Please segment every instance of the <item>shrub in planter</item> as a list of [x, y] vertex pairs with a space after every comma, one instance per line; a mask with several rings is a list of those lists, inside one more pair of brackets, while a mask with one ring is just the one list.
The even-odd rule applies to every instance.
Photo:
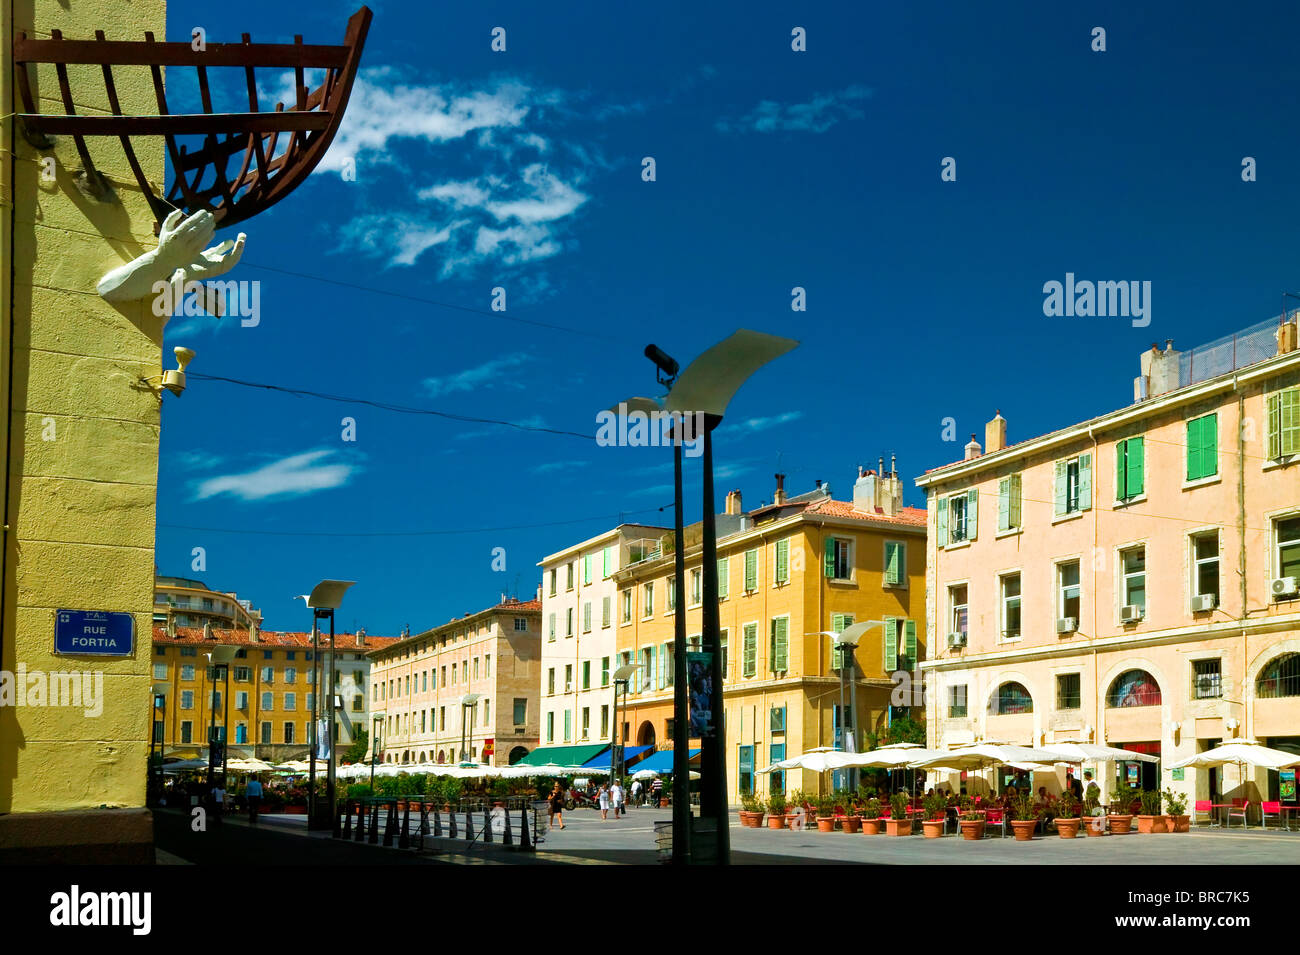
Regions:
[[1012, 800], [1010, 809], [1011, 813], [1011, 824], [1015, 839], [1019, 841], [1030, 841], [1033, 837], [1034, 831], [1038, 824], [1039, 811], [1031, 794], [1026, 793], [1019, 795]]
[[1084, 830], [1089, 837], [1103, 836], [1107, 835], [1107, 818], [1104, 810], [1099, 806], [1094, 806], [1090, 809], [1086, 809], [1083, 824]]
[[460, 799], [464, 790], [463, 781], [455, 777], [446, 777], [442, 785], [442, 795], [445, 804], [454, 808], [456, 804]]
[[960, 803], [961, 810], [959, 824], [963, 839], [970, 841], [976, 841], [982, 839], [985, 833], [986, 821], [984, 815], [976, 810], [974, 800], [969, 796], [962, 796]]
[[346, 791], [346, 799], [353, 800], [368, 798], [372, 795], [371, 787], [367, 784], [349, 784]]
[[762, 801], [749, 792], [741, 795], [741, 808], [739, 814], [742, 826], [750, 828], [757, 828], [761, 826], [764, 815], [764, 807]]
[[906, 836], [912, 834], [912, 821], [907, 812], [908, 804], [908, 799], [905, 793], [896, 793], [890, 797], [891, 817], [886, 823], [886, 834], [892, 836]]
[[923, 827], [925, 838], [937, 838], [941, 836], [946, 825], [947, 803], [947, 798], [936, 792], [924, 798], [923, 805], [925, 816]]
[[862, 813], [863, 820], [862, 825], [863, 833], [869, 835], [878, 835], [881, 830], [881, 819], [882, 807], [879, 798], [872, 796], [867, 798], [863, 804]]
[[1076, 837], [1082, 821], [1080, 814], [1080, 802], [1069, 789], [1063, 791], [1057, 803], [1059, 814], [1055, 822], [1058, 835], [1062, 838], [1071, 839]]
[[767, 822], [770, 829], [782, 829], [787, 827], [787, 819], [786, 815], [787, 805], [785, 797], [782, 793], [770, 793], [767, 806], [768, 814]]
[[1133, 798], [1133, 788], [1128, 786], [1121, 786], [1116, 788], [1112, 797], [1111, 810], [1107, 815], [1110, 831], [1115, 834], [1125, 834], [1131, 832], [1132, 816], [1129, 811]]
[[833, 832], [835, 823], [834, 812], [835, 800], [832, 796], [822, 795], [815, 800], [815, 807], [818, 832]]
[[1137, 817], [1139, 833], [1163, 833], [1168, 831], [1167, 825], [1161, 809], [1161, 793], [1156, 790], [1148, 790], [1140, 792], [1141, 812]]
[[1163, 794], [1166, 817], [1168, 821], [1168, 831], [1175, 833], [1187, 833], [1190, 829], [1190, 816], [1186, 815], [1187, 801], [1185, 795], [1176, 792], [1171, 789], [1166, 789]]

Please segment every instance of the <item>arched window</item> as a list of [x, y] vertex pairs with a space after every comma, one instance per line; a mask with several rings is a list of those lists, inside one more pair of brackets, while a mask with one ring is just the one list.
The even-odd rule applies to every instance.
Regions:
[[445, 751], [439, 750], [437, 754], [437, 763], [442, 765], [445, 761]]
[[509, 765], [515, 765], [528, 754], [527, 748], [523, 746], [516, 746], [510, 751], [509, 758]]
[[988, 715], [1008, 715], [1032, 713], [1033, 709], [1032, 697], [1024, 686], [1017, 682], [1011, 681], [1001, 685], [990, 699], [988, 707]]
[[1265, 666], [1257, 680], [1256, 689], [1256, 697], [1268, 699], [1300, 696], [1300, 653], [1287, 653], [1278, 657]]
[[1157, 706], [1162, 702], [1160, 686], [1146, 670], [1134, 669], [1123, 673], [1112, 682], [1106, 698], [1107, 707], [1115, 708]]

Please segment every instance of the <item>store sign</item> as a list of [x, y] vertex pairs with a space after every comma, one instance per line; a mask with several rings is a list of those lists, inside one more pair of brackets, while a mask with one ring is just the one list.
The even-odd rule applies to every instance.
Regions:
[[689, 737], [694, 738], [712, 738], [716, 735], [714, 721], [715, 694], [713, 684], [712, 653], [702, 652], [688, 652], [686, 656], [689, 694]]
[[72, 610], [60, 609], [56, 611], [54, 652], [58, 654], [77, 655], [130, 656], [134, 650], [135, 617], [129, 613], [119, 612]]

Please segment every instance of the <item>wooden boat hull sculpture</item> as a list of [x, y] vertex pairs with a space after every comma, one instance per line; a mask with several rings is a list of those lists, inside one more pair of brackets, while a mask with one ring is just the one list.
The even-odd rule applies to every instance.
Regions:
[[[37, 141], [48, 135], [72, 136], [90, 182], [99, 179], [83, 137], [118, 136], [129, 164], [157, 219], [155, 233], [170, 211], [210, 211], [219, 229], [248, 219], [282, 199], [306, 179], [325, 154], [342, 121], [372, 17], [371, 11], [363, 5], [349, 20], [342, 46], [306, 45], [298, 35], [292, 44], [254, 44], [246, 32], [240, 43], [210, 44], [198, 51], [188, 42], [156, 42], [151, 32], [141, 41], [108, 41], [100, 30], [94, 40], [70, 40], [53, 30], [51, 40], [31, 39], [21, 32], [14, 41], [17, 85], [24, 111], [19, 114], [28, 138]], [[156, 115], [123, 115], [113, 79], [113, 66], [150, 66], [158, 105]], [[111, 116], [76, 115], [67, 64], [101, 65]], [[132, 146], [132, 136], [164, 136], [174, 180], [165, 198], [158, 196], [142, 171]], [[249, 106], [248, 112], [214, 112], [207, 69], [224, 67], [243, 69]], [[195, 67], [203, 113], [171, 113], [161, 71], [168, 67]], [[256, 75], [257, 68], [293, 70], [296, 102], [286, 108], [282, 102], [269, 111], [260, 108]], [[28, 64], [54, 64], [65, 114], [43, 114], [38, 111]], [[310, 91], [305, 84], [305, 70], [326, 70], [322, 83]], [[192, 151], [176, 141], [179, 136], [202, 137], [202, 145]]]

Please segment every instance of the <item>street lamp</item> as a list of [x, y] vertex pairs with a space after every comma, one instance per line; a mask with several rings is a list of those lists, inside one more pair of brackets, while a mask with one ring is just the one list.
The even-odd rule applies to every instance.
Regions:
[[[713, 481], [712, 434], [740, 386], [764, 365], [798, 346], [796, 340], [742, 329], [703, 352], [678, 375], [678, 363], [656, 346], [648, 346], [645, 353], [666, 377], [657, 379], [670, 388], [662, 402], [641, 398], [626, 403], [642, 411], [650, 407], [673, 415], [674, 429], [676, 510], [678, 515], [675, 554], [679, 590], [676, 637], [679, 658], [674, 669], [674, 857], [689, 821], [678, 822], [679, 815], [690, 817], [689, 796], [683, 801], [678, 795], [689, 778], [687, 745], [677, 741], [689, 737], [685, 657], [683, 555], [680, 465], [681, 442], [687, 429], [693, 432], [692, 438], [702, 440], [702, 578], [702, 622], [701, 651], [710, 656], [712, 682], [719, 702], [723, 695], [718, 598], [716, 509]], [[729, 862], [729, 821], [723, 707], [715, 705], [711, 725], [701, 735], [701, 820], [712, 819], [713, 853], [691, 853], [691, 861], [724, 864]]]
[[383, 724], [384, 716], [374, 716], [372, 719], [372, 750], [370, 784], [370, 795], [374, 796], [374, 776], [375, 764], [379, 748], [379, 737]]
[[619, 714], [619, 688], [622, 687], [625, 708], [629, 681], [636, 671], [642, 668], [642, 664], [626, 664], [615, 669], [612, 676], [614, 694], [613, 707], [613, 724], [611, 728], [611, 779], [620, 778], [622, 774], [623, 762], [623, 743], [621, 739], [621, 724]]
[[[829, 636], [834, 647], [840, 651], [840, 681], [839, 732], [833, 740], [836, 751], [856, 752], [856, 685], [854, 673], [854, 653], [861, 639], [867, 631], [884, 624], [884, 620], [869, 620], [854, 624], [840, 631], [823, 631], [818, 634]], [[846, 684], [852, 687], [849, 707], [846, 712], [845, 701]], [[849, 788], [853, 790], [856, 779], [854, 770], [849, 770]], [[847, 745], [842, 745], [846, 739], [854, 742], [850, 750]]]
[[466, 716], [466, 708], [475, 707], [482, 694], [476, 693], [466, 693], [460, 697], [462, 731], [461, 729], [461, 742], [459, 758], [459, 762], [465, 761], [466, 735], [468, 723]]
[[[222, 778], [224, 784], [226, 770], [229, 682], [229, 664], [235, 657], [236, 648], [230, 646], [216, 646], [207, 655], [212, 672], [212, 685], [210, 693], [215, 693], [218, 668], [224, 671], [223, 708], [223, 718], [221, 750]], [[215, 708], [209, 695], [210, 723], [208, 743], [209, 747], [208, 790], [212, 789], [216, 760], [216, 745]]]
[[[161, 764], [165, 755], [166, 693], [170, 685], [165, 682], [158, 682], [151, 685], [150, 758], [150, 776], [155, 799], [161, 790]], [[160, 734], [155, 727], [159, 710], [162, 710], [163, 739], [158, 738]], [[155, 764], [154, 755], [155, 742], [159, 750], [157, 762]]]
[[[308, 818], [309, 828], [333, 828], [335, 773], [333, 735], [335, 712], [332, 673], [334, 662], [334, 615], [346, 592], [356, 582], [333, 580], [323, 580], [314, 587], [309, 595], [299, 595], [313, 612], [312, 638], [313, 652], [313, 701], [311, 714], [309, 772], [310, 782], [310, 812]], [[318, 807], [315, 786], [317, 752], [320, 745], [317, 715], [320, 706], [321, 682], [316, 676], [320, 669], [319, 622], [323, 618], [329, 619], [329, 687], [327, 735], [328, 744], [326, 805]]]

